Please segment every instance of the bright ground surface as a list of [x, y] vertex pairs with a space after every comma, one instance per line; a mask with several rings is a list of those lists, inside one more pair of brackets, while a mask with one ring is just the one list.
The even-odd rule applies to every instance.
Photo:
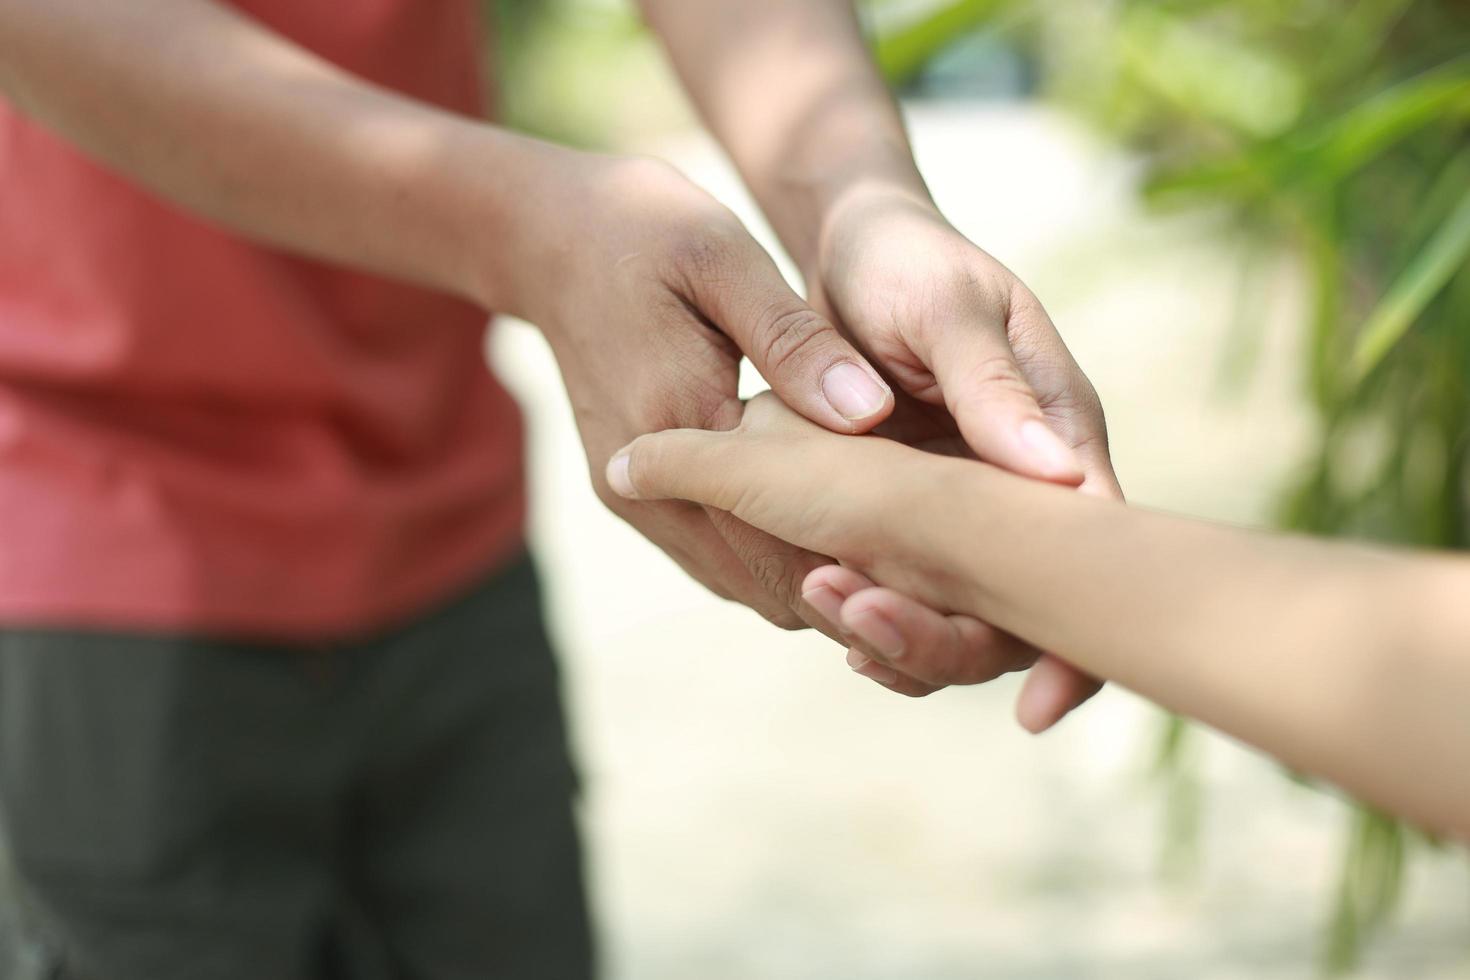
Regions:
[[[1335, 802], [1284, 781], [1270, 764], [1212, 738], [1203, 750], [1208, 802], [1199, 878], [1172, 891], [1159, 879], [1160, 799], [1144, 775], [1157, 715], [1132, 697], [1112, 689], [1056, 732], [1038, 741], [1011, 724], [1012, 680], [909, 702], [849, 673], [838, 649], [813, 634], [786, 634], [708, 595], [596, 502], [549, 352], [527, 327], [500, 329], [493, 351], [527, 408], [533, 437], [536, 541], [548, 575], [588, 788], [586, 814], [610, 976], [619, 980], [925, 980], [1110, 977], [1269, 980], [1308, 977], [1335, 872], [1344, 812]], [[1131, 167], [1052, 114], [1025, 108], [919, 109], [912, 120], [920, 153], [937, 196], [960, 227], [1020, 273], [1046, 303], [1107, 405], [1118, 472], [1133, 501], [1231, 520], [1259, 521], [1311, 423], [1292, 398], [1291, 350], [1301, 295], [1287, 261], [1261, 286], [1268, 369], [1234, 397], [1222, 390], [1220, 364], [1238, 289], [1238, 249], [1217, 235], [1207, 216], [1164, 219], [1142, 215], [1127, 193]], [[1470, 976], [1470, 893], [1464, 861], [1422, 860], [1409, 883], [1403, 926], [1373, 951], [1365, 976], [1422, 980]], [[747, 217], [748, 203], [709, 145], [692, 140], [659, 148]]]

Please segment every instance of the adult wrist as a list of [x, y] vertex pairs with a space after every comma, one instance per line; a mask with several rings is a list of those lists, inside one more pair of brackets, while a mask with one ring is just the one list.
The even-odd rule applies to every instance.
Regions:
[[459, 193], [451, 196], [452, 221], [459, 227], [453, 237], [463, 243], [466, 265], [463, 275], [468, 295], [488, 310], [538, 322], [544, 318], [545, 297], [575, 244], [567, 222], [568, 211], [577, 209], [573, 199], [587, 169], [585, 153], [484, 126], [486, 141], [459, 169]]
[[809, 271], [821, 264], [824, 241], [855, 204], [882, 199], [906, 200], [914, 206], [934, 207], [931, 196], [911, 157], [906, 141], [880, 141], [858, 145], [832, 144], [808, 161], [798, 156], [773, 170], [773, 175], [755, 188], [791, 257], [801, 269]]
[[826, 197], [819, 215], [813, 226], [815, 231], [807, 251], [797, 262], [808, 278], [821, 277], [832, 263], [839, 246], [856, 236], [868, 236], [882, 231], [878, 226], [885, 216], [901, 211], [910, 214], [920, 212], [930, 215], [936, 220], [944, 220], [922, 181], [903, 180], [882, 174], [865, 174], [846, 181]]

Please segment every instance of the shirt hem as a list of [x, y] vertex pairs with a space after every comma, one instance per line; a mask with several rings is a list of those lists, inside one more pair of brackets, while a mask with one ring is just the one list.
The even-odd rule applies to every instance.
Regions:
[[296, 605], [273, 604], [268, 610], [253, 602], [202, 601], [185, 610], [171, 603], [145, 603], [127, 599], [8, 595], [0, 588], [0, 630], [45, 629], [199, 636], [225, 640], [319, 646], [358, 641], [372, 635], [389, 632], [423, 616], [472, 587], [476, 581], [510, 567], [527, 552], [524, 530], [518, 530], [433, 576], [412, 580], [396, 590], [381, 593], [369, 600], [333, 603], [318, 601]]

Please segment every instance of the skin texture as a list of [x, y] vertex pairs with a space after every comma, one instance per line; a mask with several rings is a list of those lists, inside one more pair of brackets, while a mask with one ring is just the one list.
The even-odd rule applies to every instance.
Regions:
[[[723, 429], [738, 423], [742, 406], [736, 395], [740, 358], [745, 355], [790, 403], [819, 423], [844, 433], [865, 431], [892, 411], [893, 394], [846, 340], [787, 286], [773, 262], [728, 210], [656, 159], [596, 160], [583, 174], [567, 180], [564, 207], [573, 213], [603, 216], [567, 239], [519, 281], [516, 308], [544, 330], [560, 365], [583, 440], [594, 485], [605, 504], [655, 542], [693, 576], [724, 597], [737, 599], [783, 627], [802, 627], [800, 582], [825, 559], [787, 546], [724, 513], [681, 503], [633, 503], [611, 493], [602, 477], [606, 459], [627, 440], [640, 433], [676, 426]], [[826, 398], [833, 372], [855, 374], [873, 389], [867, 413], [848, 418]]]
[[[968, 632], [982, 620], [1190, 717], [1194, 717], [1435, 832], [1470, 839], [1470, 653], [1470, 561], [1253, 532], [1158, 514], [1011, 475], [986, 464], [931, 455], [877, 436], [841, 439], [814, 427], [768, 396], [751, 401], [739, 427], [727, 433], [674, 431], [641, 437], [609, 464], [613, 485], [639, 499], [681, 498], [721, 508], [782, 538], [835, 557], [844, 567], [813, 574], [824, 582], [850, 572], [874, 583], [848, 591], [835, 612], [844, 630], [864, 635], [912, 673], [946, 679], [954, 664], [929, 660], [942, 643], [919, 643], [932, 631]], [[998, 657], [981, 672], [1007, 669], [1014, 661]], [[948, 624], [907, 596], [950, 615]]]
[[[895, 412], [880, 432], [919, 448], [981, 458], [1016, 473], [1081, 488], [1086, 494], [1122, 498], [1108, 455], [1105, 425], [1097, 397], [1034, 295], [1009, 270], [957, 232], [941, 215], [917, 170], [898, 110], [869, 58], [850, 0], [732, 0], [694, 4], [682, 0], [640, 0], [646, 17], [665, 42], [677, 71], [711, 130], [725, 146], [806, 280], [808, 301], [849, 338], [892, 383], [897, 396]], [[1097, 690], [1097, 681], [1057, 659], [1042, 655], [1024, 690], [1025, 715], [1034, 731], [1048, 726]], [[1040, 651], [1018, 659], [1014, 642], [992, 630], [967, 627], [923, 634], [954, 664], [1034, 662]], [[919, 678], [896, 666], [868, 675], [904, 694], [925, 694], [943, 683], [938, 674]], [[808, 609], [830, 604], [826, 591], [807, 596]], [[858, 585], [851, 578], [826, 583], [837, 591]], [[859, 639], [860, 654], [878, 655]]]
[[[645, 0], [641, 5], [711, 129], [724, 143], [808, 280], [806, 301], [794, 294], [731, 213], [666, 165], [643, 159], [574, 152], [427, 107], [356, 79], [212, 0], [0, 0], [0, 93], [97, 159], [175, 203], [250, 238], [323, 259], [427, 284], [537, 323], [558, 355], [600, 497], [716, 593], [744, 602], [784, 628], [811, 624], [840, 639], [844, 633], [803, 595], [802, 582], [827, 560], [712, 507], [619, 499], [601, 479], [610, 453], [639, 433], [671, 427], [725, 428], [740, 420], [735, 384], [739, 357], [749, 357], [787, 404], [836, 433], [884, 432], [918, 447], [976, 456], [1029, 476], [1116, 495], [1098, 401], [1036, 300], [1004, 267], [959, 235], [936, 210], [915, 167], [898, 112], [870, 60], [849, 0]], [[1042, 659], [1028, 688], [1037, 728], [1048, 724], [1097, 689], [1094, 680], [1058, 661]], [[933, 635], [957, 663], [1001, 656], [1011, 643], [990, 629]], [[894, 689], [918, 694], [936, 684], [896, 669]], [[109, 112], [95, 111], [98, 91], [107, 91]]]
[[[878, 433], [930, 451], [985, 460], [1016, 473], [1069, 486], [1091, 495], [1120, 500], [1122, 495], [1108, 456], [1106, 432], [1099, 402], [1038, 300], [1009, 270], [959, 235], [930, 205], [889, 194], [866, 193], [848, 201], [835, 218], [815, 304], [858, 337], [876, 364], [893, 378], [899, 401], [894, 415]], [[921, 694], [949, 683], [973, 683], [995, 675], [977, 665], [1003, 661], [1013, 669], [1036, 665], [1023, 690], [1022, 715], [1029, 730], [1042, 731], [1097, 691], [1100, 682], [1033, 647], [1029, 659], [1015, 656], [1013, 639], [974, 622], [939, 630], [937, 613], [929, 615], [935, 627], [911, 638], [911, 642], [936, 643], [955, 670], [917, 675], [887, 660], [896, 677], [865, 671], [866, 675], [905, 694]], [[864, 583], [834, 578], [819, 581], [846, 595]], [[858, 653], [882, 661], [881, 652], [858, 637]]]
[[[860, 353], [783, 282], [771, 260], [728, 210], [658, 161], [567, 150], [426, 106], [360, 81], [222, 5], [204, 0], [143, 0], [125, 5], [97, 0], [0, 0], [0, 93], [96, 158], [162, 196], [245, 236], [327, 260], [424, 283], [537, 323], [557, 353], [588, 452], [591, 472], [604, 499], [703, 583], [787, 626], [799, 626], [800, 580], [819, 560], [770, 543], [751, 528], [687, 505], [634, 506], [607, 493], [600, 476], [611, 451], [637, 434], [671, 425], [719, 427], [739, 419], [735, 390], [739, 357], [749, 357], [777, 391], [819, 423], [843, 432], [862, 432], [891, 413], [893, 396]], [[95, 111], [98, 90], [108, 91], [108, 113]]]

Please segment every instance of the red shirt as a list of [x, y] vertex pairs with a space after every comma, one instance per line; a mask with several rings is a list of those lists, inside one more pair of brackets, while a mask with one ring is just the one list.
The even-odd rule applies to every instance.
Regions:
[[[446, 597], [520, 548], [524, 507], [519, 416], [511, 399], [489, 373], [482, 354], [487, 315], [467, 303], [422, 289], [304, 260], [241, 240], [173, 207], [91, 162], [58, 138], [0, 103], [0, 624], [182, 631], [323, 640], [381, 626]], [[360, 76], [454, 111], [481, 111], [480, 32], [472, 0], [239, 0], [240, 9]]]

